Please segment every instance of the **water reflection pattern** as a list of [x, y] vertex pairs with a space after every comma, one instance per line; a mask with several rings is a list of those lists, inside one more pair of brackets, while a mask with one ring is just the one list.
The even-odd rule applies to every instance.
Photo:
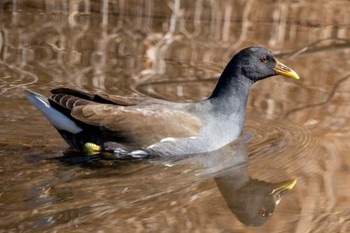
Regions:
[[276, 207], [280, 202], [282, 197], [294, 187], [297, 181], [296, 179], [288, 180], [275, 183], [267, 182], [262, 180], [251, 178], [248, 172], [248, 163], [247, 165], [248, 156], [245, 143], [240, 140], [211, 153], [201, 154], [193, 156], [181, 162], [186, 164], [189, 163], [200, 165], [202, 169], [200, 175], [206, 175], [214, 178], [216, 185], [224, 199], [227, 205], [235, 216], [243, 223], [247, 226], [251, 226], [256, 227], [261, 226], [267, 222], [272, 216]]
[[[3, 77], [11, 77], [9, 69], [21, 77], [20, 85], [28, 85], [38, 81], [38, 74], [33, 69], [41, 70], [40, 79], [44, 76], [53, 83], [67, 82], [77, 87], [103, 89], [125, 88], [133, 84], [146, 80], [164, 77], [181, 79], [203, 79], [212, 78], [217, 69], [212, 72], [203, 72], [203, 67], [211, 67], [217, 64], [225, 65], [232, 55], [244, 46], [254, 43], [287, 51], [293, 48], [300, 48], [321, 38], [345, 38], [350, 35], [347, 27], [346, 8], [327, 3], [334, 7], [329, 10], [327, 22], [323, 22], [312, 14], [298, 22], [299, 14], [307, 15], [313, 9], [314, 5], [300, 2], [294, 3], [289, 2], [272, 4], [273, 14], [264, 14], [258, 10], [265, 5], [251, 0], [231, 3], [224, 1], [206, 1], [186, 2], [178, 0], [157, 2], [151, 1], [103, 1], [96, 3], [85, 1], [65, 1], [43, 2], [32, 1], [8, 2], [2, 4], [1, 60], [4, 71]], [[9, 79], [9, 83], [1, 88], [3, 92], [17, 83]], [[328, 29], [321, 31], [319, 27]], [[30, 26], [24, 23], [30, 21]], [[35, 14], [38, 10], [42, 14]], [[24, 10], [25, 14], [20, 13]]]

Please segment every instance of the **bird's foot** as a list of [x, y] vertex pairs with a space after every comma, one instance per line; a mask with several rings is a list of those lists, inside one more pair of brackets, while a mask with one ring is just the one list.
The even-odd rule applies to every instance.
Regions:
[[102, 149], [99, 145], [89, 142], [88, 142], [84, 144], [83, 148], [83, 152], [87, 155], [89, 156], [98, 154], [100, 153]]
[[145, 158], [149, 156], [149, 152], [145, 150], [140, 149], [140, 150], [129, 151], [122, 149], [118, 143], [112, 143], [110, 142], [106, 143], [102, 146], [89, 142], [88, 142], [84, 144], [83, 149], [84, 153], [89, 156], [98, 154], [103, 153], [108, 153], [113, 154], [116, 158], [121, 159], [138, 159]]

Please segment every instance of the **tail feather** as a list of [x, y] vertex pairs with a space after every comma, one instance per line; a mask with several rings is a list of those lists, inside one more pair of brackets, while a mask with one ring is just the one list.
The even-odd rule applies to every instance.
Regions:
[[25, 90], [27, 94], [27, 99], [49, 120], [51, 124], [59, 130], [63, 130], [71, 133], [74, 134], [81, 132], [83, 129], [67, 116], [51, 106], [48, 101], [48, 99], [44, 96], [37, 93], [29, 90]]

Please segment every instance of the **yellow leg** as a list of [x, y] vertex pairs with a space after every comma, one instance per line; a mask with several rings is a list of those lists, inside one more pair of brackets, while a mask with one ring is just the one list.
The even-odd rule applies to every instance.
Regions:
[[84, 146], [83, 150], [86, 155], [93, 155], [97, 154], [101, 152], [101, 147], [99, 145], [89, 142], [88, 142], [84, 144]]

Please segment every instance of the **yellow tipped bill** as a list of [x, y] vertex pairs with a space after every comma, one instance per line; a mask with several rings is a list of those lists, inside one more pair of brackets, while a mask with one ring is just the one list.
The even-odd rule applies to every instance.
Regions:
[[276, 61], [276, 67], [275, 65], [274, 69], [278, 75], [280, 75], [286, 77], [295, 79], [299, 79], [299, 75], [294, 71], [290, 68], [283, 64], [277, 60]]
[[273, 188], [272, 194], [275, 195], [277, 194], [282, 195], [286, 193], [292, 189], [295, 185], [297, 183], [297, 179], [291, 179], [293, 180], [289, 180], [278, 183], [274, 185], [274, 190]]

